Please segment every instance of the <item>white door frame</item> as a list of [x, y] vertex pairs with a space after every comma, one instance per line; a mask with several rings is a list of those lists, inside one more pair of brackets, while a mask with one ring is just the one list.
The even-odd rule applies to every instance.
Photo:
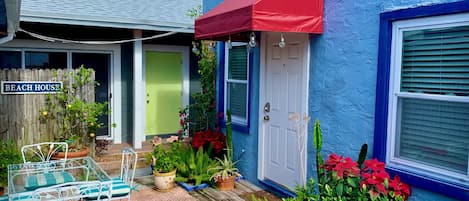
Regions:
[[[181, 53], [182, 59], [182, 84], [183, 90], [182, 103], [182, 107], [189, 105], [190, 81], [189, 73], [190, 71], [190, 63], [189, 46], [181, 46], [159, 45], [143, 45], [143, 73], [145, 76], [146, 68], [146, 51], [170, 52]], [[140, 115], [143, 119], [143, 132], [139, 133], [141, 139], [145, 140], [146, 136], [145, 130], [146, 126], [145, 118], [146, 120], [146, 109], [145, 112], [136, 114], [133, 115]], [[144, 92], [146, 91], [146, 80], [145, 80], [142, 87]], [[143, 99], [144, 103], [146, 98], [144, 94]]]
[[[121, 100], [122, 102], [121, 87], [121, 49], [120, 45], [110, 44], [112, 45], [97, 45], [75, 44], [70, 44], [54, 43], [38, 40], [15, 39], [7, 43], [0, 45], [0, 49], [19, 51], [34, 51], [63, 52], [67, 52], [67, 68], [71, 70], [71, 54], [75, 52], [84, 53], [110, 53], [110, 67], [109, 72], [111, 77], [109, 79], [109, 93], [112, 93], [112, 98], [109, 103], [112, 110], [110, 115], [109, 128], [110, 136], [104, 136], [101, 138], [111, 139], [118, 144], [122, 142], [122, 125], [121, 121], [122, 117], [122, 108]], [[25, 63], [22, 57], [22, 68], [24, 68]], [[115, 123], [116, 127], [110, 126]]]
[[[265, 48], [271, 47], [267, 45], [267, 35], [270, 33], [264, 32], [261, 33], [260, 56], [259, 91], [259, 103], [258, 107], [259, 111], [258, 124], [258, 169], [257, 178], [260, 180], [265, 180], [265, 164], [266, 160], [264, 157], [264, 152], [266, 143], [265, 140], [264, 131], [265, 129], [263, 116], [264, 114], [265, 94], [266, 69], [267, 49]], [[307, 115], [309, 116], [308, 111], [309, 89], [309, 79], [310, 57], [310, 38], [308, 34], [307, 44], [304, 47], [304, 54], [303, 79], [303, 84], [305, 87], [303, 93], [305, 96], [304, 104], [301, 106], [303, 111], [305, 111], [305, 114], [300, 114], [300, 116]], [[303, 159], [304, 159], [304, 169], [305, 173], [303, 181], [306, 181], [307, 173], [308, 138], [308, 134], [306, 134], [304, 144], [305, 147]], [[288, 42], [288, 36], [284, 39]], [[305, 128], [308, 131], [309, 126]]]

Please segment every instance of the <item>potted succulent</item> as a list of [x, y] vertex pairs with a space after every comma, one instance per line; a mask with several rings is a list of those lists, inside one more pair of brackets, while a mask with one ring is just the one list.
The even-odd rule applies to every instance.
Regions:
[[161, 191], [166, 191], [174, 187], [175, 183], [176, 171], [176, 166], [179, 161], [179, 155], [177, 151], [178, 146], [176, 145], [180, 142], [172, 142], [178, 140], [173, 137], [167, 139], [165, 144], [162, 143], [162, 139], [159, 137], [155, 137], [153, 141], [154, 143], [154, 147], [152, 153], [150, 153], [151, 162], [153, 166], [154, 182], [157, 189]]
[[18, 164], [22, 162], [21, 158], [21, 154], [16, 147], [16, 145], [12, 142], [14, 141], [0, 141], [0, 156], [3, 160], [0, 160], [0, 196], [2, 196], [6, 187], [8, 183], [8, 165], [11, 164]]
[[232, 161], [232, 159], [226, 155], [224, 155], [223, 160], [219, 158], [216, 158], [218, 162], [218, 165], [211, 169], [212, 170], [216, 172], [212, 174], [211, 179], [216, 182], [217, 186], [217, 188], [221, 191], [226, 191], [234, 189], [234, 184], [236, 179], [239, 175], [239, 171], [236, 167], [236, 165], [238, 161]]

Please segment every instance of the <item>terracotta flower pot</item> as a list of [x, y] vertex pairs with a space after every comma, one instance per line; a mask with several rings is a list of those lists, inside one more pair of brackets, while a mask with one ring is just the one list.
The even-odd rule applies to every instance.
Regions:
[[[88, 155], [90, 151], [88, 147], [84, 147], [82, 150], [74, 152], [70, 152], [69, 150], [67, 158], [75, 158], [84, 157]], [[65, 152], [59, 152], [53, 156], [52, 159], [58, 160], [59, 159], [63, 159], [65, 156]]]
[[4, 194], [4, 187], [0, 186], [0, 196], [3, 196]]
[[156, 171], [154, 171], [154, 183], [156, 188], [160, 191], [167, 191], [174, 187], [175, 185], [176, 168], [172, 171], [167, 173], [160, 173]]
[[224, 179], [219, 178], [216, 182], [218, 190], [223, 191], [227, 191], [232, 190], [234, 189], [235, 179], [236, 181], [236, 177], [235, 175]]

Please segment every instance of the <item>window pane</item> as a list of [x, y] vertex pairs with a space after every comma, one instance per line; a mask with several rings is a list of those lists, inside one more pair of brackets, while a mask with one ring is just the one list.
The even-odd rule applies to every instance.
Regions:
[[[108, 98], [110, 94], [108, 90], [110, 62], [111, 55], [104, 53], [72, 53], [72, 65], [73, 69], [78, 68], [82, 65], [87, 68], [91, 68], [95, 70], [95, 80], [100, 84], [95, 89], [95, 100], [98, 102], [107, 102], [111, 101]], [[97, 131], [97, 135], [109, 135], [109, 121], [108, 115], [102, 115], [99, 119], [100, 122], [104, 123], [104, 126]]]
[[67, 54], [64, 52], [25, 52], [25, 64], [26, 68], [32, 68], [51, 69], [66, 69], [67, 67]]
[[21, 52], [17, 51], [0, 51], [0, 69], [6, 69], [21, 68]]
[[469, 96], [469, 26], [429, 29], [404, 32], [402, 58], [401, 91], [408, 92], [449, 95]]
[[227, 85], [227, 109], [231, 111], [233, 117], [241, 118], [242, 119], [246, 119], [247, 107], [247, 84], [241, 83], [232, 83], [228, 82]]
[[468, 162], [469, 130], [469, 103], [463, 103], [404, 98], [400, 98], [398, 105], [400, 109], [397, 117], [398, 127], [398, 131], [396, 147], [396, 156], [399, 157], [461, 173], [466, 175]]
[[242, 80], [247, 80], [247, 50], [245, 45], [241, 45], [243, 46], [233, 46], [229, 51], [229, 68], [228, 77], [229, 79]]

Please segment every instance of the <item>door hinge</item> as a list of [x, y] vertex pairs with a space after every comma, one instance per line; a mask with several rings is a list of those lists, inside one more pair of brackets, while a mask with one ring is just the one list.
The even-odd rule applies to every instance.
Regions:
[[112, 99], [112, 93], [109, 94], [109, 99]]

